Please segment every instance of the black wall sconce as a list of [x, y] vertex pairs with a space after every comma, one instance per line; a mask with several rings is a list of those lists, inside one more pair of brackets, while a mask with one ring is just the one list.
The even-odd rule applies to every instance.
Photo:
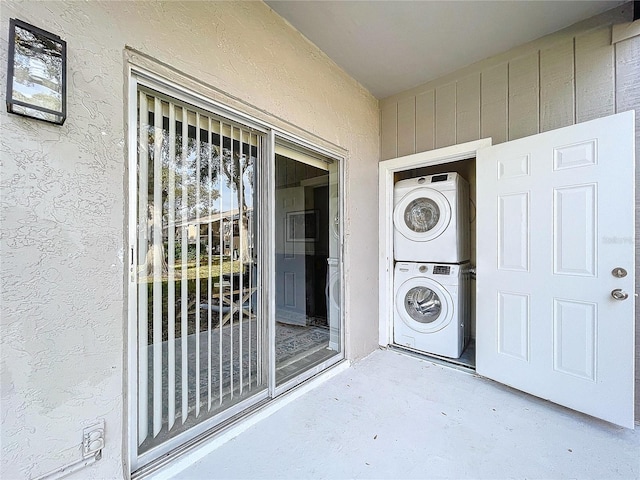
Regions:
[[58, 36], [16, 19], [11, 19], [10, 22], [6, 100], [8, 112], [62, 125], [66, 118], [66, 43]]

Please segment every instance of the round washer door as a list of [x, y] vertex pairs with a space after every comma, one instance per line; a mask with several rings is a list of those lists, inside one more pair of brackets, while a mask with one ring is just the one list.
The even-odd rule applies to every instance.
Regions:
[[394, 224], [396, 229], [407, 238], [414, 241], [427, 241], [435, 239], [445, 231], [451, 221], [451, 207], [445, 196], [441, 192], [424, 187], [414, 189], [405, 195], [396, 205], [394, 209]]
[[404, 282], [398, 289], [396, 293], [396, 308], [403, 322], [412, 329], [421, 333], [431, 333], [439, 331], [448, 325], [453, 317], [453, 301], [449, 292], [436, 281], [428, 278], [416, 277]]
[[325, 288], [325, 293], [326, 297], [330, 299], [330, 306], [333, 308], [340, 308], [340, 279], [339, 272], [335, 271], [329, 274], [329, 278]]

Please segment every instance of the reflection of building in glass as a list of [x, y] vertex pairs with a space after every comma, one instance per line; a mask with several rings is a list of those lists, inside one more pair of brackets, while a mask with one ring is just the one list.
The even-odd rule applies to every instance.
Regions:
[[[238, 209], [235, 209], [187, 220], [186, 222], [178, 222], [174, 224], [176, 238], [181, 238], [183, 229], [187, 230], [188, 244], [195, 244], [199, 240], [202, 245], [207, 245], [209, 241], [209, 236], [211, 232], [211, 254], [217, 255], [221, 254], [229, 256], [235, 259], [243, 258], [245, 260], [254, 258], [254, 243], [253, 208], [249, 207], [245, 211], [245, 232], [241, 227], [241, 215]], [[242, 236], [246, 236], [246, 252], [242, 252]], [[164, 236], [166, 247], [168, 225], [164, 225]], [[205, 249], [201, 254], [208, 254]]]

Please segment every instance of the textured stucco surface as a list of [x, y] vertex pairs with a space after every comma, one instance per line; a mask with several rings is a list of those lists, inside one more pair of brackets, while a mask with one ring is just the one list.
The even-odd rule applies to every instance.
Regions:
[[[0, 113], [1, 130], [0, 213], [1, 222], [2, 300], [1, 427], [2, 454], [1, 479], [32, 478], [80, 458], [81, 428], [102, 417], [106, 422], [106, 446], [102, 460], [68, 478], [121, 478], [126, 475], [125, 351], [126, 319], [123, 250], [126, 233], [126, 152], [124, 47], [128, 46], [347, 150], [346, 291], [348, 350], [350, 358], [359, 358], [376, 348], [377, 302], [371, 301], [372, 286], [377, 284], [377, 219], [378, 101], [261, 2], [11, 2], [2, 3], [0, 14], [0, 64], [6, 65], [8, 22], [13, 16], [60, 35], [68, 44], [68, 121], [61, 127]], [[0, 89], [6, 90], [6, 70], [2, 68]]]

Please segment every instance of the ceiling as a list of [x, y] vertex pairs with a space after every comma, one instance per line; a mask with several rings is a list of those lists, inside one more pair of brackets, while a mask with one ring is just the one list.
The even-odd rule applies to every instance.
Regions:
[[416, 1], [384, 0], [380, 1], [266, 0], [267, 4], [290, 23], [375, 96], [381, 99], [414, 87], [473, 63], [558, 30], [615, 7], [625, 1], [597, 0], [563, 1]]

